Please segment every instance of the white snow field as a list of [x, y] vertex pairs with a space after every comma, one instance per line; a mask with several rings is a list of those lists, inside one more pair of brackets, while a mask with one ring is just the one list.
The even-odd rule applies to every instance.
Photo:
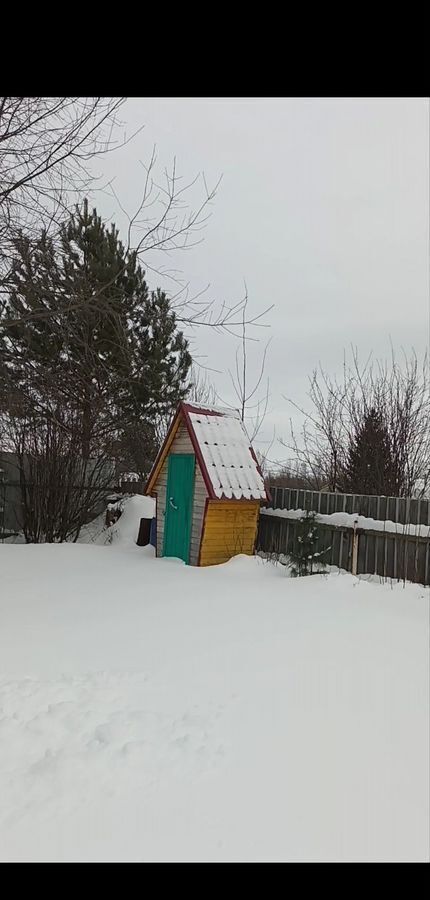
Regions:
[[0, 860], [5, 861], [427, 861], [429, 852], [429, 591], [416, 585], [384, 585], [337, 574], [288, 579], [285, 568], [256, 558], [237, 557], [225, 565], [203, 569], [187, 567], [177, 560], [154, 559], [152, 549], [133, 545], [140, 502], [131, 502], [116, 527], [112, 544], [14, 545], [0, 545]]

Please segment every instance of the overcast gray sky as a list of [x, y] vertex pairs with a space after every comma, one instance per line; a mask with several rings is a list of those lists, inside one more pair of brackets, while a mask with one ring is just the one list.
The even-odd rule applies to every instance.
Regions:
[[[306, 403], [307, 377], [318, 362], [333, 373], [341, 368], [344, 349], [354, 342], [363, 358], [372, 350], [376, 356], [388, 356], [390, 335], [395, 347], [414, 347], [422, 354], [429, 342], [429, 102], [421, 99], [129, 99], [121, 112], [128, 135], [142, 123], [146, 127], [127, 146], [102, 160], [103, 176], [114, 179], [115, 192], [130, 215], [138, 206], [144, 175], [140, 161], [149, 162], [153, 145], [157, 144], [157, 175], [176, 155], [178, 171], [187, 180], [203, 170], [210, 186], [223, 176], [201, 244], [170, 261], [159, 259], [160, 264], [179, 267], [195, 293], [210, 283], [208, 297], [230, 303], [242, 297], [245, 278], [253, 314], [274, 303], [266, 322], [272, 327], [259, 335], [261, 342], [250, 346], [250, 378], [256, 375], [265, 338], [272, 335], [266, 370], [270, 380], [270, 403], [262, 440], [268, 440], [275, 425], [278, 436], [286, 435], [291, 409], [281, 395], [288, 394], [300, 403]], [[229, 401], [234, 399], [226, 371], [234, 366], [235, 340], [201, 329], [193, 333], [193, 346], [203, 362], [222, 373], [211, 375], [221, 394]], [[115, 200], [101, 194], [96, 203], [104, 216], [115, 219], [123, 236], [126, 222]], [[271, 455], [280, 459], [283, 449], [275, 445]], [[154, 288], [159, 280], [148, 272], [149, 285]]]

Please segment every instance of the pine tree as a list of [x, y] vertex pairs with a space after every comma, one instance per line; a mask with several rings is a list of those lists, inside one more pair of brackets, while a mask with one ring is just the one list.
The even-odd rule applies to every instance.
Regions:
[[303, 517], [297, 521], [295, 546], [293, 551], [289, 555], [291, 567], [291, 574], [293, 577], [310, 575], [314, 573], [322, 572], [326, 569], [326, 564], [322, 560], [323, 553], [328, 551], [318, 551], [319, 533], [319, 529], [315, 512], [307, 511]]
[[[175, 314], [165, 293], [160, 290], [150, 292], [135, 253], [125, 251], [114, 225], [108, 228], [94, 210], [90, 212], [86, 201], [62, 229], [58, 247], [45, 232], [34, 245], [25, 236], [16, 241], [12, 289], [4, 308], [3, 321], [20, 319], [20, 323], [5, 328], [2, 336], [3, 367], [0, 373], [1, 386], [14, 384], [16, 394], [30, 406], [51, 411], [60, 400], [81, 417], [81, 452], [84, 458], [97, 454], [101, 447], [122, 456], [125, 468], [131, 466], [144, 476], [153, 458], [160, 418], [168, 416], [187, 390], [186, 383], [191, 362], [187, 341], [177, 326]], [[43, 310], [55, 311], [55, 316], [43, 317]]]
[[350, 440], [345, 468], [344, 490], [349, 493], [392, 496], [397, 494], [398, 483], [395, 460], [391, 448], [389, 431], [380, 412], [373, 407], [365, 416], [363, 420], [358, 426]]

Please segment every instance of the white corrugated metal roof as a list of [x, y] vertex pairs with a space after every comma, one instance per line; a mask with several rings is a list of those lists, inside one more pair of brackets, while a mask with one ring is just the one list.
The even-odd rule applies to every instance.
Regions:
[[228, 499], [267, 499], [263, 480], [252, 452], [250, 442], [243, 424], [235, 410], [230, 413], [212, 410], [211, 414], [189, 411], [189, 417], [216, 497]]

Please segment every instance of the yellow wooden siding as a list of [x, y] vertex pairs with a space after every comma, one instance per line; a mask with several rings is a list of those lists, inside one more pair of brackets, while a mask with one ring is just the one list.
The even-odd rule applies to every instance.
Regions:
[[238, 554], [252, 555], [254, 548], [257, 530], [259, 509], [259, 501], [209, 501], [204, 527], [200, 557], [200, 566], [220, 564]]
[[[177, 430], [168, 455], [166, 456], [153, 489], [157, 494], [157, 555], [162, 557], [163, 551], [167, 484], [168, 460], [170, 453], [193, 453], [194, 449], [185, 424], [181, 422]], [[189, 563], [197, 566], [200, 546], [201, 532], [207, 495], [207, 489], [196, 458], [195, 476], [194, 497], [192, 516], [192, 524]]]

